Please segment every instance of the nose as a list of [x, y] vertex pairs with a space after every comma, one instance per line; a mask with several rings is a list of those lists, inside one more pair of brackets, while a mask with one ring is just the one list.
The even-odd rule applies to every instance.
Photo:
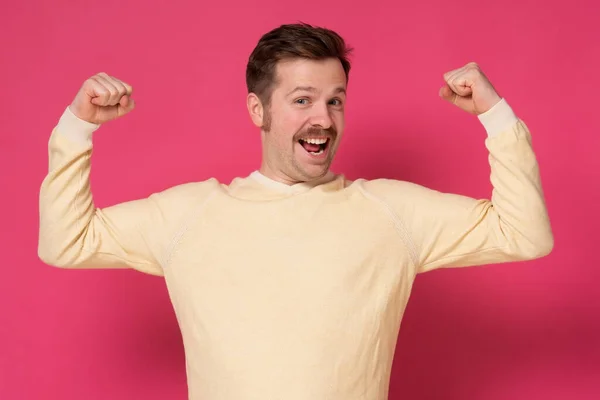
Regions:
[[324, 129], [329, 129], [332, 125], [332, 120], [330, 115], [330, 111], [326, 104], [321, 104], [319, 103], [312, 107], [311, 114], [311, 118], [310, 122], [312, 126], [318, 126]]

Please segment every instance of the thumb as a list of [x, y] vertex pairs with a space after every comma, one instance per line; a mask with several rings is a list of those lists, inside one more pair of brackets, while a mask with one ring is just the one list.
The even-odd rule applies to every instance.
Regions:
[[441, 98], [463, 110], [471, 112], [472, 105], [470, 99], [459, 95], [455, 92], [447, 85], [440, 88], [439, 94]]
[[121, 116], [128, 113], [134, 109], [135, 107], [135, 101], [130, 97], [126, 95], [122, 97], [118, 105], [117, 106], [118, 111], [118, 115]]
[[451, 103], [455, 103], [456, 102], [457, 94], [453, 92], [449, 86], [445, 85], [445, 86], [441, 87], [439, 91], [439, 96], [443, 99]]

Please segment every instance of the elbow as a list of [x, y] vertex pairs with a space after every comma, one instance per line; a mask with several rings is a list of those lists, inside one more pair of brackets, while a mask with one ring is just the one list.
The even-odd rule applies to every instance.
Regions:
[[56, 251], [51, 251], [52, 247], [48, 243], [44, 243], [40, 241], [38, 244], [37, 254], [39, 259], [45, 264], [49, 266], [63, 268], [65, 267], [64, 260], [62, 260], [60, 256]]
[[553, 236], [549, 235], [545, 240], [540, 242], [535, 245], [534, 249], [533, 258], [536, 259], [545, 257], [549, 255], [553, 251], [554, 247], [554, 240]]
[[83, 252], [83, 239], [81, 234], [73, 235], [68, 232], [64, 229], [52, 229], [43, 220], [38, 232], [37, 253], [38, 259], [48, 266], [67, 269], [78, 268], [85, 260]]
[[551, 230], [549, 229], [541, 233], [525, 238], [526, 245], [522, 246], [522, 255], [524, 260], [533, 260], [542, 258], [550, 255], [554, 248], [554, 236]]
[[91, 267], [93, 262], [98, 262], [98, 260], [94, 259], [95, 253], [84, 250], [83, 244], [76, 240], [70, 240], [63, 238], [60, 239], [54, 235], [54, 239], [50, 239], [51, 235], [44, 235], [39, 238], [37, 250], [37, 254], [40, 261], [49, 266], [64, 269], [79, 269]]
[[74, 267], [73, 262], [68, 259], [68, 250], [60, 246], [56, 242], [52, 240], [44, 239], [40, 238], [38, 242], [37, 253], [39, 259], [45, 264], [52, 267], [63, 268], [70, 268]]
[[547, 216], [542, 218], [530, 219], [526, 222], [523, 220], [512, 221], [510, 224], [505, 221], [501, 228], [503, 237], [507, 250], [514, 261], [526, 261], [538, 259], [545, 257], [551, 254], [554, 249], [555, 241], [553, 230], [549, 220]]

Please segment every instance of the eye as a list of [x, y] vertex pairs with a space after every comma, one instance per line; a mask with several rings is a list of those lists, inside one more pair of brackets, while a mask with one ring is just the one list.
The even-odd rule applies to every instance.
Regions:
[[336, 98], [337, 99], [332, 99], [330, 102], [330, 104], [334, 105], [339, 106], [343, 103], [342, 102], [340, 99]]
[[298, 99], [295, 101], [296, 103], [304, 105], [307, 104], [308, 100], [309, 99], [301, 98], [303, 99]]

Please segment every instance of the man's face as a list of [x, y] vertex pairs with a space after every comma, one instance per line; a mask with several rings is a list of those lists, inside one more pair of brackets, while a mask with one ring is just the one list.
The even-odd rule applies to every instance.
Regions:
[[261, 171], [274, 179], [290, 184], [321, 178], [328, 172], [340, 142], [344, 128], [344, 109], [346, 97], [346, 75], [338, 59], [329, 59], [320, 61], [301, 59], [296, 59], [278, 63], [276, 71], [276, 84], [272, 93], [270, 105], [264, 108], [249, 96], [249, 109], [255, 123], [262, 128], [263, 156]]

